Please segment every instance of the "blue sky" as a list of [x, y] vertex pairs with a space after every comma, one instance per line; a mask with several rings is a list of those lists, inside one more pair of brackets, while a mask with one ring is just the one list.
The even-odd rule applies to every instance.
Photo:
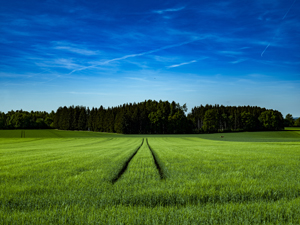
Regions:
[[92, 107], [108, 106], [116, 106], [124, 103], [139, 102], [149, 99], [175, 101], [181, 104], [187, 103], [188, 109], [203, 104], [244, 105], [259, 106], [279, 110], [284, 116], [288, 113], [300, 117], [300, 0], [254, 0], [250, 1], [238, 0], [210, 1], [195, 0], [177, 1], [154, 1], [112, 0], [108, 1], [44, 0], [8, 1], [0, 0], [0, 111], [4, 112], [21, 109], [29, 111], [33, 110], [46, 111], [56, 110], [60, 106], [80, 105]]

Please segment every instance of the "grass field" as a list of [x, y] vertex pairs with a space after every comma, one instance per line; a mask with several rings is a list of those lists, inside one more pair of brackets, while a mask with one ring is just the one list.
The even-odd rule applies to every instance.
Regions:
[[300, 224], [300, 131], [296, 129], [288, 129], [287, 131], [271, 132], [255, 132], [191, 135], [127, 135], [74, 131], [44, 130], [18, 130], [0, 131], [0, 224], [202, 224]]

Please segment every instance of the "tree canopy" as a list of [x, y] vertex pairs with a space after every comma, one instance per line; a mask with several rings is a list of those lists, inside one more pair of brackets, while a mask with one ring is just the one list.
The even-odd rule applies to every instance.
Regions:
[[55, 116], [55, 112], [53, 111], [50, 113], [37, 111], [33, 111], [29, 112], [21, 110], [13, 111], [13, 110], [6, 113], [0, 112], [0, 129], [41, 129], [54, 128], [53, 121]]
[[59, 107], [56, 112], [52, 111], [51, 113], [35, 111], [27, 112], [22, 110], [5, 113], [0, 112], [0, 129], [37, 129], [54, 128], [64, 130], [86, 130], [102, 132], [113, 132], [127, 134], [173, 134], [196, 133], [239, 131], [281, 130], [286, 126], [297, 125], [299, 121], [294, 121], [292, 115], [288, 114], [284, 120], [281, 113], [275, 110], [269, 110], [255, 106], [237, 106], [209, 105], [194, 107], [188, 115], [186, 115], [187, 109], [186, 104], [182, 105], [176, 102], [145, 100], [144, 102], [136, 103], [128, 103], [115, 107], [110, 107], [106, 108], [102, 106], [90, 109], [83, 106], [69, 106]]
[[281, 113], [275, 110], [269, 110], [255, 106], [238, 106], [208, 105], [201, 105], [192, 109], [190, 114], [186, 117], [193, 122], [194, 132], [198, 133], [205, 132], [217, 132], [240, 131], [249, 131], [272, 130], [282, 130], [284, 127], [284, 121]]

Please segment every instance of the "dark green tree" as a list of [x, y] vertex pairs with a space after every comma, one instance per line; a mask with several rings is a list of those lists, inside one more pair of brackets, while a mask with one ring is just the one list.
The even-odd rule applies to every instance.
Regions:
[[287, 114], [284, 120], [284, 126], [286, 127], [290, 127], [294, 126], [294, 120], [292, 115], [291, 114]]
[[282, 130], [284, 127], [284, 123], [283, 119], [282, 114], [276, 111], [267, 110], [267, 111], [261, 113], [261, 114], [259, 117], [260, 122], [261, 122], [264, 129], [267, 130]]
[[299, 127], [300, 127], [300, 117], [296, 119], [294, 123], [294, 126]]
[[85, 108], [83, 107], [81, 107], [80, 110], [80, 112], [78, 120], [78, 124], [77, 126], [79, 130], [87, 130], [87, 113]]
[[250, 131], [253, 130], [255, 130], [256, 125], [255, 122], [253, 115], [249, 112], [248, 112], [245, 111], [241, 113], [242, 126], [242, 129]]
[[203, 128], [205, 132], [216, 132], [218, 131], [219, 123], [218, 113], [217, 110], [213, 109], [210, 109], [206, 111], [204, 117]]

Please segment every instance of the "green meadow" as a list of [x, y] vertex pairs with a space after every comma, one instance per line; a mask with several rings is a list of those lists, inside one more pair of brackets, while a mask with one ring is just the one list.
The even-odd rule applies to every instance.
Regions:
[[0, 224], [300, 224], [300, 129], [289, 128], [284, 131], [270, 132], [254, 132], [188, 135], [127, 135], [79, 131], [41, 130], [0, 130]]

